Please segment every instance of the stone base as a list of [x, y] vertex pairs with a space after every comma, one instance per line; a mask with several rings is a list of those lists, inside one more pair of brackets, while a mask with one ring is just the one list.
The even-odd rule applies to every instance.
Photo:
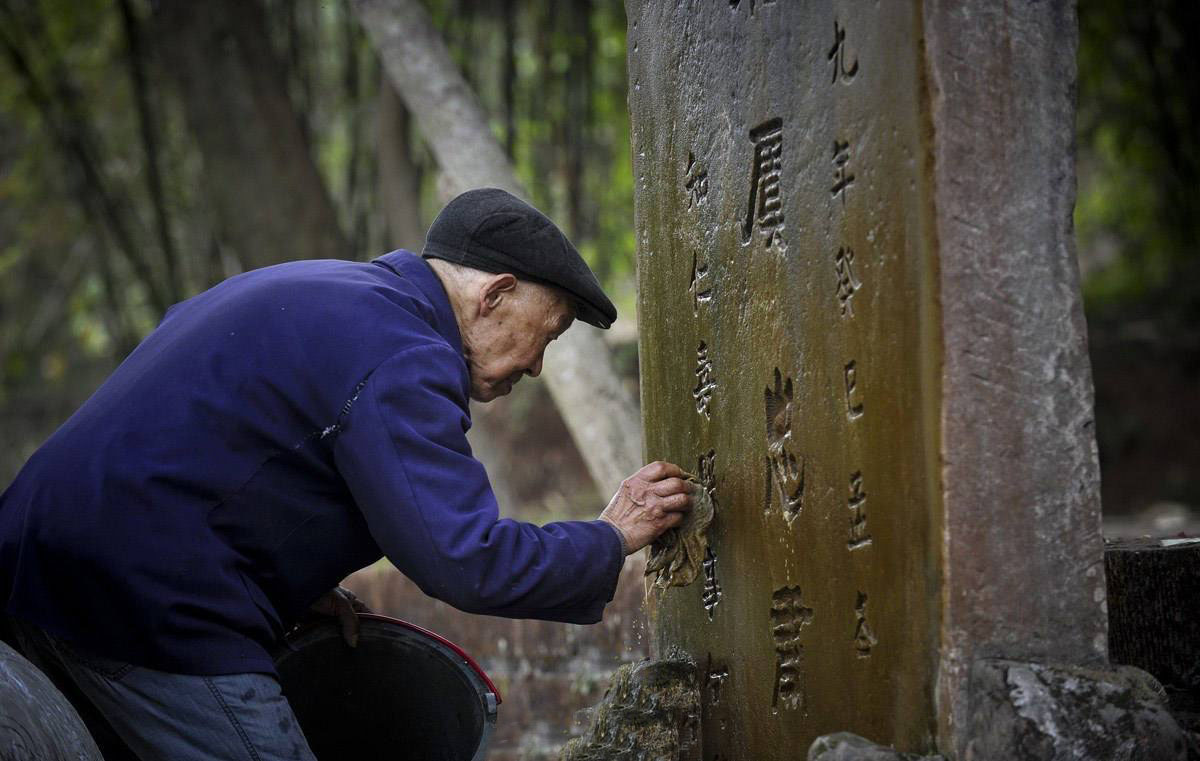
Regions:
[[1189, 692], [1200, 697], [1200, 634], [1194, 616], [1200, 605], [1200, 539], [1177, 539], [1112, 540], [1106, 544], [1105, 560], [1109, 634], [1109, 656], [1113, 662], [1135, 666], [1151, 674], [1171, 692]]
[[878, 745], [852, 733], [842, 732], [818, 737], [808, 749], [807, 761], [945, 761], [942, 756], [922, 756], [915, 754], [899, 752], [892, 748]]
[[966, 761], [1025, 761], [1186, 761], [1188, 738], [1167, 709], [1164, 689], [1154, 678], [1139, 669], [1126, 666], [1103, 669], [986, 659], [974, 663], [970, 684], [970, 722]]
[[583, 737], [574, 739], [564, 747], [560, 758], [565, 761], [700, 761], [700, 693], [695, 665], [685, 661], [645, 661], [623, 666], [614, 674], [611, 686], [601, 702], [592, 711], [588, 729]]
[[[965, 761], [1200, 761], [1200, 738], [1180, 726], [1169, 710], [1166, 690], [1150, 674], [1131, 666], [1116, 666], [1106, 669], [987, 659], [976, 662], [972, 670], [970, 686], [971, 719]], [[897, 751], [844, 731], [819, 737], [808, 750], [807, 761], [943, 761], [943, 756], [922, 756]]]

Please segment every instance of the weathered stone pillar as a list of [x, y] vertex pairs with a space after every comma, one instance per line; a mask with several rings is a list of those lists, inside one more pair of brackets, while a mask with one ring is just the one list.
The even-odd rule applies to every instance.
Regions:
[[966, 744], [968, 679], [978, 658], [1097, 664], [1105, 657], [1104, 582], [1091, 382], [1071, 228], [1076, 28], [1072, 3], [994, 3], [989, 0], [866, 3], [751, 0], [627, 1], [629, 62], [638, 239], [642, 384], [646, 456], [681, 462], [707, 481], [717, 504], [704, 580], [652, 600], [656, 650], [689, 655], [704, 669], [703, 758], [796, 758], [818, 735], [847, 730], [906, 751], [960, 754]]

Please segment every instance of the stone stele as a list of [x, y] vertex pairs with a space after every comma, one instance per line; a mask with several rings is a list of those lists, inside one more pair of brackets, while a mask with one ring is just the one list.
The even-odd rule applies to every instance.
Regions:
[[846, 730], [901, 751], [965, 756], [970, 666], [981, 657], [1094, 665], [1105, 659], [1104, 583], [1091, 381], [1072, 236], [1076, 24], [1073, 4], [943, 0], [862, 3], [753, 0], [628, 0], [627, 13], [638, 258], [641, 382], [647, 458], [673, 460], [705, 481], [716, 505], [701, 577], [691, 586], [655, 591], [649, 604], [657, 656], [691, 658], [701, 669], [703, 758], [795, 759], [820, 735]]

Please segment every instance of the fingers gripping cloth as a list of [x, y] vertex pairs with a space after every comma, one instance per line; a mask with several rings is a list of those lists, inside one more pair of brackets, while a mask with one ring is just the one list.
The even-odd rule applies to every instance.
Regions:
[[685, 474], [684, 478], [696, 486], [692, 496], [692, 509], [680, 525], [665, 532], [652, 544], [646, 570], [646, 576], [657, 574], [654, 585], [663, 590], [671, 586], [688, 586], [700, 575], [708, 544], [707, 530], [714, 517], [714, 504], [712, 496], [694, 475]]

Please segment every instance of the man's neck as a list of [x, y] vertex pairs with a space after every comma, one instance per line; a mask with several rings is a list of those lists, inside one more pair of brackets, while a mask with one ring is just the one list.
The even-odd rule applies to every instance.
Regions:
[[445, 291], [457, 324], [463, 348], [464, 356], [470, 356], [470, 346], [469, 339], [472, 322], [468, 316], [471, 303], [464, 292], [454, 273], [445, 268], [438, 259], [425, 259]]

